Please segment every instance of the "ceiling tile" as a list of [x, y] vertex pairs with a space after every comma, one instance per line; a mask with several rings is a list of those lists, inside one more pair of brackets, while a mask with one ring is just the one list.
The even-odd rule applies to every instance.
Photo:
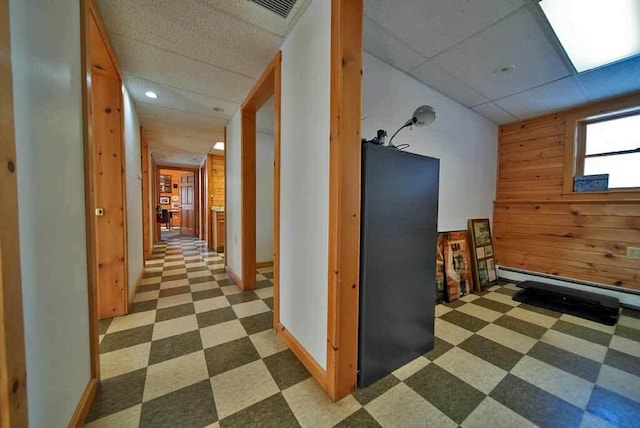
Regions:
[[490, 101], [472, 89], [464, 83], [440, 67], [432, 61], [428, 61], [411, 70], [410, 74], [431, 88], [436, 90], [460, 103], [469, 107]]
[[204, 155], [195, 157], [193, 155], [185, 154], [167, 153], [159, 151], [154, 151], [152, 155], [158, 166], [173, 166], [196, 167], [200, 165], [204, 159]]
[[169, 125], [183, 125], [207, 129], [212, 131], [222, 129], [227, 123], [227, 119], [199, 115], [191, 113], [151, 104], [136, 102], [136, 110], [143, 126], [148, 121], [152, 121], [165, 123]]
[[483, 29], [491, 25], [531, 1], [528, 0], [395, 0], [365, 0], [365, 12], [368, 17], [387, 29], [393, 34], [427, 56], [433, 56], [453, 46]]
[[272, 59], [276, 52], [281, 41], [281, 37], [238, 19], [199, 2], [191, 1], [186, 8], [184, 3], [171, 0], [110, 1], [102, 0], [99, 3], [102, 16], [110, 33], [133, 38], [141, 42], [251, 77], [257, 78]]
[[575, 76], [571, 76], [503, 99], [494, 101], [496, 104], [521, 119], [525, 119], [539, 115], [560, 110], [577, 105], [586, 103], [587, 99], [583, 93], [580, 85]]
[[385, 62], [401, 70], [408, 71], [416, 66], [426, 60], [426, 57], [403, 43], [397, 39], [390, 33], [371, 19], [365, 17], [364, 24], [364, 50]]
[[587, 72], [579, 74], [578, 78], [584, 89], [586, 96], [591, 100], [597, 100], [639, 90], [640, 88], [640, 55], [636, 57]]
[[[240, 104], [231, 102], [200, 94], [184, 90], [168, 87], [133, 76], [125, 75], [125, 79], [128, 90], [134, 100], [143, 103], [165, 107], [215, 118], [229, 119], [235, 111], [239, 108]], [[155, 92], [160, 96], [156, 99], [151, 99], [145, 96], [145, 92], [150, 90]], [[218, 107], [225, 110], [222, 112], [217, 112], [213, 109]]]
[[145, 44], [136, 40], [126, 38], [115, 34], [111, 39], [123, 72], [129, 75], [137, 76], [169, 86], [239, 103], [242, 101], [255, 82], [255, 79], [250, 78], [206, 64], [196, 60]]
[[[434, 61], [474, 89], [493, 100], [526, 90], [569, 75], [571, 72], [551, 44], [532, 13], [528, 8], [523, 8], [490, 28], [447, 51], [435, 57]], [[516, 69], [512, 73], [500, 74], [493, 71], [507, 65], [515, 65]]]
[[473, 110], [488, 119], [500, 125], [509, 123], [513, 122], [517, 120], [517, 118], [493, 103], [487, 103], [473, 107]]

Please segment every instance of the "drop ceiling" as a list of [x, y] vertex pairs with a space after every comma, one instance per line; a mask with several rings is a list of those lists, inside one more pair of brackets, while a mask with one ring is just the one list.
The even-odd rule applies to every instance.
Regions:
[[[311, 1], [297, 0], [286, 19], [261, 6], [245, 0], [98, 0], [98, 5], [122, 71], [126, 85], [135, 103], [144, 133], [156, 162], [167, 165], [199, 165], [207, 153], [223, 153], [212, 149], [215, 142], [224, 139], [223, 130], [227, 122], [237, 110], [247, 94], [276, 53], [284, 38]], [[144, 93], [150, 90], [160, 95], [157, 99], [147, 98]]]
[[[640, 89], [640, 56], [594, 70], [577, 74], [567, 59], [534, 0], [365, 0], [364, 46], [366, 51], [493, 121], [502, 124], [629, 92]], [[512, 65], [516, 67], [510, 72], [501, 72], [500, 69]]]

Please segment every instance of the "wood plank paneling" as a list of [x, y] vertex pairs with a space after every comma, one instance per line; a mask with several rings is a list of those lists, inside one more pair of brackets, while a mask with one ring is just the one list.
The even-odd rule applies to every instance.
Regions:
[[499, 265], [631, 289], [640, 289], [640, 260], [626, 258], [626, 251], [629, 246], [640, 247], [640, 195], [636, 192], [616, 191], [580, 194], [566, 191], [573, 186], [566, 181], [573, 179], [572, 141], [566, 141], [574, 134], [566, 131], [581, 114], [604, 112], [629, 105], [635, 101], [640, 105], [640, 97], [636, 95], [612, 100], [502, 126], [499, 135], [499, 157], [497, 189], [497, 200], [494, 205], [494, 233], [496, 261]]
[[208, 155], [208, 159], [207, 163], [208, 167], [209, 186], [208, 187], [210, 206], [225, 206], [224, 191], [225, 187], [224, 156], [218, 155]]

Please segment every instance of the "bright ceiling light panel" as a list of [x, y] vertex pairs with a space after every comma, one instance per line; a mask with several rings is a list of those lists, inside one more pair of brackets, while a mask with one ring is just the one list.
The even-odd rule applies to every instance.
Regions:
[[578, 72], [585, 71], [640, 54], [640, 0], [541, 0], [540, 5], [547, 18], [569, 58]]
[[224, 143], [222, 142], [216, 142], [213, 148], [216, 150], [224, 150]]
[[152, 91], [147, 91], [146, 93], [145, 91], [145, 96], [147, 96], [149, 98], [156, 99], [158, 98], [158, 94]]

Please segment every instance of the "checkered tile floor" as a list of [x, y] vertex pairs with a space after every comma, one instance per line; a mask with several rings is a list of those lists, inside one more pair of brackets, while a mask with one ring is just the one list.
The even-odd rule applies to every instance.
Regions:
[[507, 427], [523, 426], [574, 427], [640, 426], [640, 313], [624, 309], [618, 326], [610, 327], [512, 301], [515, 285], [496, 286], [482, 296], [470, 295], [453, 304], [436, 306], [436, 348], [380, 381], [336, 403], [331, 403], [310, 375], [272, 331], [272, 275], [267, 268], [258, 271], [258, 290], [242, 293], [225, 273], [221, 256], [207, 251], [201, 241], [178, 237], [156, 247], [130, 315], [100, 323], [102, 384], [86, 422], [90, 426], [204, 427], [209, 426], [400, 427], [420, 426]]

